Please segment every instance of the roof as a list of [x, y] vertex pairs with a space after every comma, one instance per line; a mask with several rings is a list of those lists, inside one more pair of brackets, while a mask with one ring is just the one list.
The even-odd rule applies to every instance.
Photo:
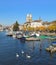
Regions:
[[49, 22], [43, 22], [43, 25], [49, 25], [51, 23]]
[[43, 20], [35, 20], [32, 22], [41, 22]]
[[23, 24], [29, 24], [31, 22], [26, 22]]

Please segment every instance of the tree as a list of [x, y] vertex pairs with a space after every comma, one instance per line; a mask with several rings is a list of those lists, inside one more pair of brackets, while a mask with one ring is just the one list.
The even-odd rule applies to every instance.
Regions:
[[17, 21], [16, 22], [13, 27], [13, 31], [18, 31], [19, 29], [19, 25]]
[[48, 28], [49, 31], [52, 32], [56, 32], [56, 25], [49, 25]]
[[37, 28], [41, 31], [46, 31], [46, 27], [45, 26], [41, 26]]

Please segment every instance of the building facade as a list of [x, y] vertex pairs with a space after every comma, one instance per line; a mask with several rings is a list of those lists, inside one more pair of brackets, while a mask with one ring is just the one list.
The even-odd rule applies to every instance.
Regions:
[[41, 20], [35, 20], [30, 23], [32, 28], [33, 26], [34, 28], [42, 26], [42, 22], [44, 21]]
[[36, 28], [35, 27], [43, 26], [42, 25], [43, 22], [40, 17], [39, 20], [32, 20], [32, 15], [31, 14], [27, 14], [26, 18], [26, 22], [23, 24], [26, 25], [28, 28], [28, 26]]

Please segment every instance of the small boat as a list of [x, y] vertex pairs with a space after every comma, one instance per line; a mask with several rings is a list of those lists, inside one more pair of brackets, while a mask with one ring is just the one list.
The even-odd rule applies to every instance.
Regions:
[[56, 47], [52, 46], [48, 46], [50, 47], [46, 48], [46, 52], [47, 51], [51, 53], [56, 52]]
[[56, 41], [52, 42], [52, 45], [55, 46], [56, 46]]
[[30, 37], [39, 37], [41, 35], [39, 34], [38, 34], [34, 32], [34, 33], [31, 34]]
[[15, 38], [16, 38], [16, 35], [14, 33], [12, 37]]
[[0, 31], [1, 32], [4, 30], [2, 29]]
[[16, 36], [17, 40], [18, 39], [22, 38], [23, 35], [21, 33], [17, 33]]
[[28, 37], [30, 38], [26, 38], [26, 41], [40, 41], [40, 38]]
[[47, 39], [54, 40], [56, 40], [56, 37], [54, 36], [50, 37], [52, 36], [48, 36]]
[[11, 32], [7, 32], [6, 35], [9, 36], [13, 36], [13, 32], [9, 31]]

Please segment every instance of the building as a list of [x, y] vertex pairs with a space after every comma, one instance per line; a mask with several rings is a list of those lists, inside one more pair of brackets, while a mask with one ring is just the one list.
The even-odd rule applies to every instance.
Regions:
[[25, 21], [24, 26], [28, 27], [28, 26], [36, 28], [37, 27], [42, 26], [43, 21], [42, 21], [40, 17], [39, 20], [32, 20], [32, 15], [31, 14], [27, 14], [26, 19], [26, 23]]
[[0, 23], [0, 31], [3, 31], [3, 27]]
[[43, 21], [41, 20], [35, 20], [30, 23], [31, 27], [35, 27], [34, 28], [42, 26]]
[[46, 21], [44, 23], [43, 21], [43, 26], [48, 27], [50, 24], [50, 22]]
[[19, 30], [23, 30], [23, 25], [19, 25]]
[[26, 18], [26, 22], [32, 22], [32, 15], [31, 14], [27, 14]]

